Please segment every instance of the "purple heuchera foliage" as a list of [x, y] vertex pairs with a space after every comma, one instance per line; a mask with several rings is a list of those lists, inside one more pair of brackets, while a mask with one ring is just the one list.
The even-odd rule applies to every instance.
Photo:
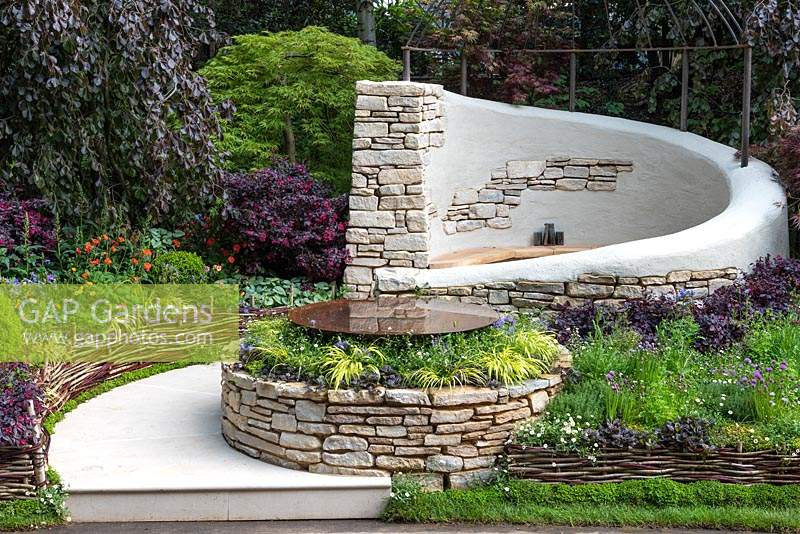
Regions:
[[0, 248], [11, 248], [24, 243], [25, 235], [26, 215], [28, 220], [28, 238], [31, 244], [42, 246], [45, 252], [52, 252], [55, 247], [55, 240], [52, 221], [46, 214], [46, 202], [40, 199], [19, 200], [8, 194], [0, 194]]
[[648, 346], [656, 342], [656, 329], [662, 321], [677, 317], [688, 309], [699, 327], [699, 333], [696, 345], [699, 350], [708, 351], [721, 349], [742, 339], [746, 332], [747, 320], [755, 314], [770, 312], [783, 313], [791, 308], [792, 300], [800, 289], [800, 260], [768, 256], [757, 261], [750, 272], [734, 284], [717, 290], [711, 295], [688, 306], [681, 306], [679, 299], [647, 295], [643, 298], [628, 301], [618, 310], [604, 309], [591, 303], [578, 307], [564, 309], [555, 320], [554, 326], [561, 342], [566, 342], [575, 336], [584, 338], [598, 328], [604, 333], [608, 333], [618, 326], [628, 326], [641, 336], [643, 345]]
[[236, 173], [226, 175], [223, 180], [225, 199], [224, 217], [227, 229], [236, 235], [228, 237], [244, 244], [241, 254], [244, 270], [250, 274], [273, 270], [286, 275], [301, 274], [313, 281], [338, 279], [342, 274], [347, 256], [345, 245], [346, 215], [346, 197], [331, 198], [328, 188], [311, 177], [304, 165], [294, 165], [279, 160], [272, 167], [246, 174]]
[[43, 396], [42, 392], [33, 379], [30, 369], [25, 364], [8, 363], [0, 365], [0, 447], [16, 447], [34, 445], [36, 420], [28, 414], [28, 401], [33, 401], [36, 414], [41, 413]]

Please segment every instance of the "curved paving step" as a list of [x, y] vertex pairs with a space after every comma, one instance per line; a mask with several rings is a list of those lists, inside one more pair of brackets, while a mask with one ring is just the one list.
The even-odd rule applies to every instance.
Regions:
[[70, 494], [68, 504], [75, 522], [108, 521], [162, 521], [373, 518], [378, 516], [391, 488], [389, 478], [321, 475], [285, 469], [267, 464], [239, 453], [226, 444], [220, 433], [220, 370], [218, 365], [202, 365], [171, 371], [117, 388], [81, 405], [58, 424], [50, 448], [50, 464], [61, 474]]

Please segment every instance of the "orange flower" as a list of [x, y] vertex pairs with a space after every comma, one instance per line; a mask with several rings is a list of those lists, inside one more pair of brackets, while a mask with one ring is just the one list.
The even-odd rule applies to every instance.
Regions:
[[149, 249], [144, 249], [142, 252], [143, 255], [148, 257], [152, 255], [152, 251]]
[[135, 258], [135, 257], [131, 259], [131, 263], [135, 266], [139, 264], [139, 262], [138, 258]]
[[108, 241], [109, 240], [109, 236], [107, 234], [103, 234], [102, 237], [102, 238], [104, 241]]
[[173, 239], [172, 241], [172, 245], [176, 248], [180, 248], [180, 241], [176, 239]]
[[101, 241], [97, 238], [93, 238], [91, 241], [93, 245], [98, 245], [100, 242]]
[[119, 236], [117, 239], [117, 240], [119, 243], [123, 243], [125, 242], [125, 238], [123, 236]]
[[231, 264], [235, 263], [235, 258], [232, 256], [228, 256], [227, 261], [230, 265]]
[[91, 261], [90, 259], [90, 264], [93, 266], [97, 266], [99, 263], [99, 259], [92, 259]]
[[91, 251], [93, 247], [91, 243], [87, 242], [84, 246], [84, 251], [87, 252], [87, 253]]
[[114, 253], [118, 252], [117, 251], [117, 247], [116, 246], [112, 246], [111, 248], [111, 252]]
[[236, 253], [240, 252], [241, 248], [241, 245], [239, 244], [234, 244], [233, 247], [233, 252]]
[[149, 273], [152, 267], [152, 264], [148, 262], [145, 262], [143, 266], [145, 271]]
[[111, 265], [113, 263], [110, 257], [106, 257], [103, 261], [104, 264], [107, 265]]
[[86, 280], [87, 279], [89, 278], [89, 273], [87, 272], [83, 272], [81, 275], [82, 278]]

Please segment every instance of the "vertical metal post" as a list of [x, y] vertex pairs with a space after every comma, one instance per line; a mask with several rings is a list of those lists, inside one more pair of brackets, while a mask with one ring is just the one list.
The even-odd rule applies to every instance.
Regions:
[[748, 46], [744, 50], [744, 78], [742, 99], [741, 150], [741, 167], [747, 167], [749, 162], [750, 126], [751, 104], [752, 63], [752, 48]]
[[402, 79], [404, 81], [411, 81], [411, 50], [407, 48], [403, 48], [402, 53], [403, 66]]
[[680, 128], [683, 132], [688, 130], [688, 102], [689, 80], [689, 52], [687, 48], [684, 48], [682, 52], [682, 64], [681, 87], [681, 97], [680, 120]]
[[460, 55], [460, 94], [465, 95], [467, 94], [467, 60], [464, 48], [462, 49]]
[[576, 96], [576, 81], [577, 59], [577, 55], [574, 51], [570, 53], [569, 78], [569, 112], [575, 112]]

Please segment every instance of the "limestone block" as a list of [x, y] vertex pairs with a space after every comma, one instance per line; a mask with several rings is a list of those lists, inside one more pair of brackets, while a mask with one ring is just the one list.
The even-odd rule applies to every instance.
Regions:
[[298, 421], [321, 422], [324, 417], [326, 409], [326, 404], [318, 403], [302, 399], [298, 399], [295, 404], [295, 415]]
[[584, 179], [580, 179], [564, 178], [556, 181], [555, 186], [557, 190], [573, 191], [577, 191], [585, 189], [588, 182]]
[[429, 250], [429, 236], [425, 233], [412, 233], [408, 234], [392, 235], [386, 237], [384, 244], [384, 249], [388, 251], [425, 251]]
[[547, 282], [525, 281], [521, 281], [516, 283], [516, 288], [522, 291], [528, 292], [545, 293], [557, 295], [564, 294], [565, 290], [565, 285], [561, 282]]
[[356, 101], [356, 108], [358, 109], [374, 111], [388, 111], [388, 103], [386, 98], [381, 96], [375, 96], [359, 94]]
[[559, 167], [550, 167], [545, 170], [543, 174], [543, 178], [550, 180], [560, 179], [564, 177], [564, 172], [563, 168]]
[[333, 435], [326, 438], [323, 444], [323, 449], [330, 452], [343, 451], [366, 451], [368, 447], [368, 443], [366, 439], [360, 437], [339, 435]]
[[454, 410], [434, 410], [431, 414], [430, 421], [432, 424], [443, 423], [456, 423], [468, 421], [474, 415], [474, 410], [470, 408]]
[[464, 189], [455, 191], [452, 203], [454, 205], [467, 205], [477, 203], [479, 196], [478, 192], [474, 189]]
[[354, 137], [359, 138], [366, 138], [379, 137], [388, 135], [388, 124], [380, 122], [356, 122], [354, 126]]
[[469, 215], [471, 219], [490, 219], [496, 216], [496, 204], [472, 204], [469, 209]]
[[576, 282], [566, 283], [566, 289], [567, 295], [571, 297], [588, 298], [605, 298], [610, 297], [613, 293], [615, 287], [608, 285], [592, 284]]
[[361, 196], [349, 195], [349, 206], [350, 210], [358, 210], [373, 211], [377, 210], [379, 200], [377, 196]]
[[429, 457], [426, 460], [426, 469], [435, 472], [442, 472], [449, 473], [461, 470], [464, 464], [464, 460], [460, 457], [448, 455], [437, 454]]
[[275, 430], [294, 432], [297, 430], [297, 421], [294, 415], [281, 413], [277, 413], [272, 415], [272, 428]]
[[641, 286], [635, 285], [618, 285], [614, 290], [612, 297], [616, 299], [629, 299], [642, 298], [644, 290]]
[[467, 232], [479, 229], [485, 227], [485, 222], [482, 220], [461, 220], [456, 223], [456, 228], [458, 232]]
[[589, 181], [586, 186], [587, 190], [592, 191], [616, 191], [616, 182], [609, 182]]
[[365, 451], [361, 451], [357, 452], [350, 452], [338, 454], [336, 453], [323, 452], [322, 457], [323, 462], [329, 465], [344, 467], [370, 467], [374, 465], [374, 459], [373, 455]]
[[391, 196], [380, 198], [379, 207], [380, 210], [395, 210], [424, 209], [426, 205], [426, 198], [422, 195], [402, 195], [400, 196]]
[[498, 229], [504, 229], [511, 228], [512, 224], [511, 218], [507, 217], [495, 217], [487, 221], [487, 225], [491, 228]]
[[395, 228], [395, 218], [393, 213], [383, 211], [373, 211], [351, 210], [349, 222], [350, 227], [377, 228]]
[[667, 274], [666, 279], [666, 283], [671, 283], [686, 282], [690, 280], [692, 272], [687, 270], [681, 271], [673, 271]]
[[506, 165], [506, 170], [508, 178], [534, 178], [539, 176], [544, 172], [546, 165], [546, 161], [536, 160], [517, 160], [515, 161], [508, 161]]
[[385, 469], [392, 471], [397, 471], [405, 473], [415, 471], [423, 471], [425, 468], [425, 461], [421, 458], [398, 457], [392, 456], [378, 456], [376, 459], [376, 466]]
[[343, 279], [344, 282], [348, 284], [358, 284], [371, 285], [373, 280], [373, 269], [368, 267], [352, 266], [352, 265], [345, 268]]
[[317, 437], [309, 435], [287, 432], [283, 432], [281, 435], [279, 444], [283, 447], [287, 448], [305, 450], [317, 450], [322, 446], [322, 442]]
[[430, 392], [431, 399], [433, 406], [456, 406], [466, 404], [472, 404], [493, 403], [497, 402], [499, 391], [487, 388], [461, 387], [449, 388]]
[[391, 184], [402, 184], [406, 185], [411, 184], [417, 184], [422, 183], [423, 177], [423, 172], [421, 168], [410, 168], [406, 169], [381, 169], [377, 176], [378, 184], [382, 185]]
[[412, 389], [387, 389], [385, 393], [385, 401], [390, 404], [409, 405], [419, 405], [426, 406], [431, 404], [427, 394], [423, 391]]
[[576, 166], [568, 165], [563, 168], [565, 178], [589, 178], [589, 168], [585, 166]]
[[354, 166], [372, 166], [395, 165], [423, 165], [422, 155], [420, 151], [403, 149], [399, 150], [391, 150], [359, 150], [354, 152], [352, 161]]
[[481, 189], [478, 194], [478, 202], [495, 203], [502, 203], [504, 199], [504, 195], [502, 191], [494, 189]]

